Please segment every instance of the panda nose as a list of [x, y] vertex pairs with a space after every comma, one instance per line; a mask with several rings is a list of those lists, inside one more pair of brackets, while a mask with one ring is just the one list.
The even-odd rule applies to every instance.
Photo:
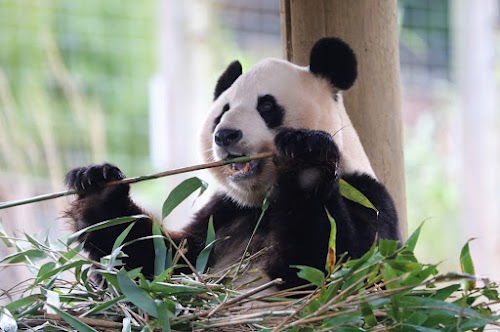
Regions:
[[215, 143], [220, 146], [226, 147], [236, 143], [237, 142], [242, 138], [242, 132], [241, 130], [231, 129], [220, 129], [222, 130], [218, 130], [215, 134]]

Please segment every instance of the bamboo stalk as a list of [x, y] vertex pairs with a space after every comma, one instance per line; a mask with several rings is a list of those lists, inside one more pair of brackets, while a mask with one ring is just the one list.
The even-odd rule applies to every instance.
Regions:
[[[107, 185], [130, 184], [159, 178], [179, 174], [205, 169], [219, 167], [235, 163], [245, 163], [254, 160], [268, 158], [274, 156], [274, 152], [264, 152], [249, 156], [245, 156], [229, 159], [191, 166], [165, 171], [153, 174], [129, 178], [126, 178], [122, 180], [109, 182]], [[38, 202], [71, 195], [78, 193], [74, 190], [68, 190], [47, 194], [41, 195], [29, 198], [0, 203], [0, 210], [13, 207]]]

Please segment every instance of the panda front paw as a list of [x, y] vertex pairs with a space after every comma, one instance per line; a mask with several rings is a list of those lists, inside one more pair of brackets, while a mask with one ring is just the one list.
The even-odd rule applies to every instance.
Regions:
[[324, 131], [300, 129], [283, 128], [275, 137], [275, 143], [280, 157], [284, 159], [290, 159], [294, 161], [299, 161], [308, 164], [316, 165], [320, 164], [327, 167], [336, 167], [339, 160], [339, 150], [331, 135]]
[[[72, 169], [66, 174], [65, 183], [70, 190], [75, 190], [80, 197], [101, 192], [105, 188], [107, 183], [126, 178], [119, 168], [109, 163], [104, 163], [104, 164], [84, 166]], [[118, 187], [122, 187], [122, 185], [117, 186]]]
[[276, 159], [279, 175], [279, 179], [280, 187], [292, 192], [300, 192], [317, 197], [322, 197], [326, 199], [331, 196], [338, 183], [339, 150], [331, 135], [325, 132], [310, 130], [284, 128], [275, 136], [275, 142], [278, 152]]

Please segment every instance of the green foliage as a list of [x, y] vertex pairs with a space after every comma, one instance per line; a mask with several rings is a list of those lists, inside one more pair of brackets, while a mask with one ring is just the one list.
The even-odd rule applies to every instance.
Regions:
[[341, 178], [339, 181], [339, 187], [341, 195], [345, 198], [362, 205], [366, 207], [375, 211], [376, 213], [377, 218], [379, 213], [379, 212], [373, 204], [357, 189]]
[[[243, 331], [379, 331], [384, 330], [411, 331], [481, 331], [490, 326], [499, 326], [500, 316], [493, 305], [500, 301], [497, 284], [474, 276], [473, 263], [467, 243], [463, 248], [460, 258], [464, 273], [439, 275], [436, 265], [419, 262], [413, 254], [423, 225], [419, 226], [401, 248], [396, 241], [381, 240], [359, 259], [338, 262], [328, 268], [329, 274], [309, 266], [296, 266], [299, 276], [311, 284], [307, 291], [299, 289], [273, 293], [262, 296], [259, 292], [275, 285], [277, 281], [264, 284], [252, 296], [242, 295], [228, 284], [214, 283], [215, 276], [204, 274], [211, 248], [217, 240], [212, 219], [208, 226], [205, 250], [196, 263], [197, 275], [172, 275], [172, 257], [164, 239], [170, 240], [158, 224], [154, 223], [153, 234], [156, 255], [154, 280], [147, 280], [138, 269], [128, 271], [124, 269], [120, 260], [123, 248], [139, 239], [126, 242], [126, 236], [135, 225], [135, 220], [149, 216], [140, 215], [115, 219], [94, 225], [58, 241], [40, 241], [27, 234], [22, 238], [8, 238], [6, 243], [12, 244], [17, 251], [3, 258], [1, 264], [24, 264], [36, 273], [34, 278], [9, 291], [19, 297], [0, 309], [0, 328], [6, 329], [17, 321], [18, 329], [56, 329], [67, 326], [80, 331], [100, 331], [106, 328], [125, 331], [140, 330], [185, 331], [208, 329]], [[129, 224], [115, 242], [113, 252], [99, 262], [90, 261], [82, 255], [82, 244], [75, 245], [75, 240], [87, 232], [124, 223]], [[172, 209], [198, 188], [203, 188], [203, 181], [191, 179], [175, 188], [169, 197]], [[104, 281], [95, 285], [94, 273], [99, 273]], [[265, 201], [261, 218], [270, 203]], [[43, 315], [49, 309], [57, 315]], [[248, 313], [249, 304], [254, 306], [253, 312]], [[3, 293], [4, 300], [11, 293]], [[329, 246], [336, 244], [334, 238]], [[301, 294], [300, 298], [290, 296]]]
[[185, 180], [180, 184], [174, 188], [167, 198], [163, 205], [162, 212], [162, 219], [165, 219], [175, 208], [195, 191], [200, 188], [200, 196], [207, 187], [207, 183], [198, 178], [194, 177]]
[[0, 144], [0, 168], [5, 171], [38, 177], [62, 179], [61, 170], [68, 169], [73, 165], [106, 158], [133, 172], [143, 169], [148, 152], [144, 147], [148, 145], [148, 122], [144, 121], [148, 113], [148, 85], [155, 68], [155, 17], [156, 1], [148, 0], [127, 3], [117, 0], [92, 0], [84, 1], [60, 0], [32, 1], [0, 0], [0, 92], [0, 141], [9, 142], [5, 147]]

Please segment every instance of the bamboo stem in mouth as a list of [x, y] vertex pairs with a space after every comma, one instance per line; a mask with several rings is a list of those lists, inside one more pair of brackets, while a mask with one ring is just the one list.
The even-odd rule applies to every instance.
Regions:
[[[235, 163], [246, 163], [253, 160], [268, 158], [276, 154], [272, 152], [264, 152], [249, 156], [244, 156], [223, 160], [191, 166], [165, 171], [148, 175], [138, 176], [110, 182], [106, 185], [129, 184], [170, 176], [194, 171], [224, 166]], [[0, 203], [0, 210], [22, 205], [58, 198], [60, 197], [72, 195], [78, 193], [74, 190], [68, 190], [47, 194], [41, 195], [29, 198]]]

